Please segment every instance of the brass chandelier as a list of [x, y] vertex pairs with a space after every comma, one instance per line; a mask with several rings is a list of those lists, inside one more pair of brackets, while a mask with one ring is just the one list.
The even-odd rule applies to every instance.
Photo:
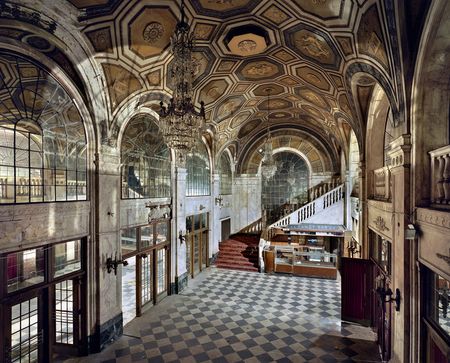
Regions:
[[261, 164], [261, 174], [264, 180], [268, 181], [272, 179], [276, 173], [277, 169], [276, 163], [273, 157], [273, 149], [272, 140], [270, 132], [270, 97], [271, 89], [269, 88], [265, 91], [267, 91], [267, 134], [264, 145], [263, 154], [263, 158]]
[[159, 120], [160, 129], [165, 143], [178, 154], [180, 161], [184, 161], [186, 154], [192, 150], [200, 138], [205, 125], [205, 115], [204, 104], [202, 101], [199, 113], [195, 108], [192, 102], [193, 94], [192, 84], [196, 66], [195, 62], [192, 57], [193, 48], [195, 42], [193, 34], [189, 32], [190, 28], [189, 24], [185, 21], [184, 0], [181, 0], [181, 18], [177, 25], [174, 33], [171, 39], [171, 49], [173, 56], [173, 60], [168, 72], [174, 88], [172, 98], [166, 108], [163, 102], [160, 103]]

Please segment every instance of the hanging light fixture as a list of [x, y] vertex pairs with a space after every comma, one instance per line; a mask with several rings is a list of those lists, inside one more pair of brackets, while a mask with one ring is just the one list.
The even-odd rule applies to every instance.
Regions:
[[270, 97], [271, 89], [267, 87], [267, 135], [265, 141], [263, 153], [263, 157], [261, 165], [261, 174], [263, 178], [267, 181], [273, 178], [277, 170], [277, 166], [273, 157], [273, 149], [272, 140], [270, 132]]
[[183, 161], [187, 153], [191, 151], [200, 138], [205, 125], [205, 116], [204, 103], [201, 102], [200, 112], [196, 111], [192, 102], [193, 94], [192, 83], [195, 72], [196, 64], [192, 57], [194, 42], [194, 38], [193, 33], [189, 33], [190, 28], [189, 24], [185, 21], [184, 0], [181, 0], [181, 18], [176, 27], [175, 32], [171, 39], [171, 49], [173, 56], [173, 60], [168, 72], [174, 88], [172, 98], [166, 108], [161, 101], [161, 108], [159, 112], [160, 119], [159, 120], [160, 129], [166, 144], [177, 152], [180, 161]]

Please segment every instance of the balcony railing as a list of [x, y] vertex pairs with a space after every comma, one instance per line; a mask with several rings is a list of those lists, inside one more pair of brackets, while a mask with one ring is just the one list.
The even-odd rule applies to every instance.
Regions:
[[431, 202], [435, 204], [446, 205], [450, 205], [450, 145], [448, 145], [429, 152], [431, 159]]
[[387, 166], [374, 170], [373, 171], [373, 198], [377, 200], [390, 201], [391, 199], [391, 176], [389, 168]]

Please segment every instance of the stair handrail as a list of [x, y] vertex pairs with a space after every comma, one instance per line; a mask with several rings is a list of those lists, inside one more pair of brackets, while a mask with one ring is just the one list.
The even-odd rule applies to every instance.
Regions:
[[315, 215], [318, 211], [323, 210], [333, 205], [343, 199], [344, 195], [344, 190], [345, 184], [340, 184], [340, 185], [298, 209], [292, 213], [271, 224], [266, 228], [284, 227], [290, 224], [297, 224]]
[[259, 218], [259, 219], [253, 222], [240, 230], [239, 233], [261, 233], [262, 231], [262, 218]]

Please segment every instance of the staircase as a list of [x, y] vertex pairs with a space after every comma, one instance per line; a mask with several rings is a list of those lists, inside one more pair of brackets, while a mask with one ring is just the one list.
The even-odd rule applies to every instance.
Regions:
[[247, 271], [258, 272], [258, 246], [260, 238], [258, 234], [237, 233], [239, 234], [232, 235], [228, 240], [224, 241], [219, 244], [219, 253], [215, 263], [216, 267], [228, 269]]
[[339, 225], [344, 223], [344, 184], [339, 185], [339, 186], [324, 194], [290, 214], [282, 218], [268, 227], [268, 229], [277, 227], [282, 228], [293, 224], [308, 223], [331, 224], [335, 224]]

